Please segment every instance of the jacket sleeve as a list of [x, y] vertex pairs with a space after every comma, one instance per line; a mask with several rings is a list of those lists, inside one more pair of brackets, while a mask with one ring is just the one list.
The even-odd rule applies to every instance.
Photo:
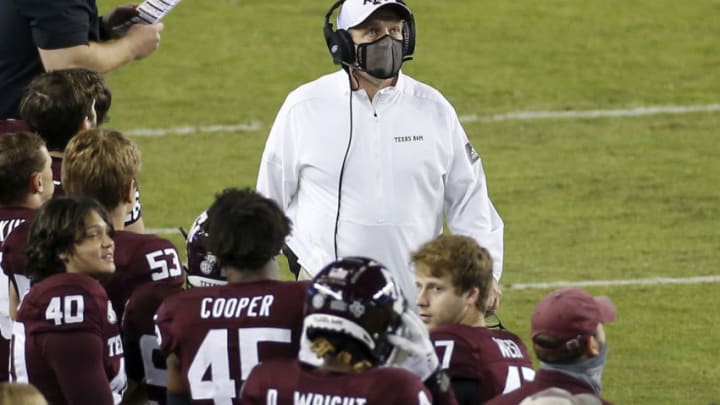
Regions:
[[285, 102], [278, 113], [267, 140], [259, 168], [256, 190], [263, 195], [276, 201], [283, 210], [287, 210], [297, 190], [298, 182], [298, 172], [296, 155], [297, 151], [296, 144], [297, 135], [294, 124], [290, 99], [292, 94]]
[[452, 146], [451, 154], [445, 187], [445, 212], [447, 225], [453, 234], [465, 235], [474, 238], [480, 245], [488, 250], [493, 260], [493, 277], [499, 281], [502, 275], [503, 255], [503, 238], [504, 224], [489, 197], [487, 183], [480, 156], [471, 144], [453, 109], [450, 127], [450, 139]]

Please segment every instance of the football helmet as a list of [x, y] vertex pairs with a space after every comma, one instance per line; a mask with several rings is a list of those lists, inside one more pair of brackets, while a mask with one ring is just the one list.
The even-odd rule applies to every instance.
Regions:
[[207, 211], [203, 211], [196, 219], [192, 225], [186, 239], [187, 267], [187, 271], [188, 275], [187, 280], [191, 287], [202, 287], [227, 284], [226, 277], [219, 264], [215, 255], [208, 251], [205, 246], [208, 236], [206, 228], [207, 217]]
[[406, 309], [407, 303], [400, 290], [387, 269], [380, 263], [371, 259], [362, 257], [346, 257], [330, 263], [317, 273], [307, 291], [304, 307], [305, 315], [303, 328], [307, 338], [312, 341], [318, 332], [325, 331], [332, 332], [351, 337], [367, 348], [374, 361], [381, 364], [387, 360], [394, 347], [387, 339], [388, 333], [394, 333], [402, 322], [401, 316]]

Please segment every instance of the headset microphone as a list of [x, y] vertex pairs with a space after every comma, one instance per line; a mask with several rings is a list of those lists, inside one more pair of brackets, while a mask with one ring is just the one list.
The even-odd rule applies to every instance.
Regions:
[[367, 72], [363, 67], [357, 64], [351, 64], [344, 61], [341, 61], [339, 64], [347, 68], [353, 68], [353, 69], [365, 72]]

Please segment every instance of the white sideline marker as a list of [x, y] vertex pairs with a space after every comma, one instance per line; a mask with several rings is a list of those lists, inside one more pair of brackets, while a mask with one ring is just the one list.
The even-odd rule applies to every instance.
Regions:
[[720, 275], [713, 275], [709, 276], [704, 276], [677, 278], [659, 277], [637, 279], [617, 280], [576, 281], [559, 281], [539, 283], [522, 283], [512, 284], [504, 287], [505, 290], [542, 289], [551, 289], [567, 287], [587, 287], [598, 286], [602, 287], [617, 286], [642, 285], [675, 284], [692, 284], [715, 283], [720, 282]]
[[[585, 118], [590, 119], [608, 117], [630, 117], [669, 114], [682, 114], [720, 111], [720, 104], [710, 104], [706, 105], [676, 106], [656, 106], [609, 110], [580, 110], [558, 111], [522, 111], [486, 116], [479, 116], [475, 114], [459, 116], [461, 123], [510, 121], [517, 120], [560, 119], [570, 119]], [[195, 127], [191, 126], [153, 129], [149, 128], [143, 128], [127, 130], [123, 133], [130, 136], [148, 136], [153, 137], [171, 135], [190, 135], [200, 133], [231, 132], [247, 132], [258, 131], [265, 127], [258, 120], [249, 123], [230, 125], [216, 125]]]

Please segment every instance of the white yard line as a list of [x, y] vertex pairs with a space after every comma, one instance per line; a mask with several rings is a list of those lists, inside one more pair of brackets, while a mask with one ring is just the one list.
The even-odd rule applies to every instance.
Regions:
[[169, 135], [190, 135], [200, 133], [229, 132], [243, 132], [256, 131], [262, 129], [262, 123], [255, 121], [249, 123], [233, 125], [216, 125], [196, 127], [186, 126], [187, 127], [164, 128], [156, 129], [144, 128], [128, 130], [123, 132], [125, 135], [132, 136], [146, 136], [153, 137]]
[[482, 121], [484, 122], [497, 121], [526, 120], [549, 119], [601, 118], [602, 117], [630, 117], [665, 114], [686, 114], [691, 113], [720, 111], [720, 104], [710, 104], [706, 105], [676, 106], [653, 106], [611, 110], [581, 110], [559, 111], [524, 111], [501, 114], [489, 116], [467, 115], [459, 117], [462, 123]]
[[[682, 114], [720, 111], [720, 104], [708, 104], [706, 105], [674, 106], [654, 106], [609, 110], [581, 110], [559, 111], [522, 111], [486, 116], [480, 116], [475, 114], [459, 116], [462, 123], [551, 119], [574, 119], [581, 118], [590, 119], [606, 117], [630, 117], [669, 114]], [[146, 136], [189, 135], [201, 133], [230, 132], [248, 132], [260, 130], [266, 126], [256, 120], [249, 123], [230, 125], [190, 126], [169, 128], [160, 128], [156, 129], [146, 128], [132, 129], [123, 132], [130, 136]]]
[[[665, 277], [656, 277], [636, 279], [603, 280], [587, 281], [555, 281], [536, 283], [519, 283], [503, 286], [504, 290], [546, 289], [553, 289], [567, 287], [601, 287], [624, 286], [649, 285], [688, 284], [720, 283], [720, 275], [712, 275], [708, 276], [702, 276], [675, 278]], [[172, 234], [180, 235], [178, 228], [146, 228], [146, 233], [167, 235]]]
[[[486, 122], [520, 120], [593, 118], [610, 117], [630, 117], [669, 114], [682, 114], [720, 111], [720, 104], [709, 104], [705, 105], [677, 106], [653, 106], [624, 109], [606, 110], [562, 111], [523, 111], [487, 116], [467, 115], [460, 117], [461, 122], [465, 123], [482, 121]], [[620, 286], [643, 285], [720, 283], [720, 275], [716, 276], [705, 276], [678, 278], [671, 278], [661, 277], [637, 279], [585, 281], [558, 281], [538, 283], [519, 283], [506, 286], [505, 290], [538, 289], [547, 289], [574, 286], [580, 287], [599, 286]], [[126, 135], [139, 136], [189, 135], [200, 133], [256, 131], [264, 127], [262, 123], [255, 121], [250, 123], [233, 125], [217, 125], [198, 127], [184, 127], [153, 129], [143, 128], [125, 131]], [[177, 228], [148, 228], [145, 232], [150, 233], [167, 235], [172, 234], [181, 234]]]
[[[179, 228], [145, 228], [145, 233], [150, 234], [166, 235], [173, 234], [181, 235]], [[187, 228], [183, 228], [187, 231], [189, 229], [189, 225]]]
[[509, 285], [504, 288], [506, 290], [536, 289], [550, 289], [566, 287], [587, 287], [598, 286], [602, 287], [619, 286], [649, 285], [670, 284], [693, 284], [716, 283], [720, 282], [720, 274], [713, 276], [702, 276], [678, 278], [660, 277], [644, 278], [640, 279], [610, 280], [582, 281], [557, 281], [538, 283], [520, 283]]

